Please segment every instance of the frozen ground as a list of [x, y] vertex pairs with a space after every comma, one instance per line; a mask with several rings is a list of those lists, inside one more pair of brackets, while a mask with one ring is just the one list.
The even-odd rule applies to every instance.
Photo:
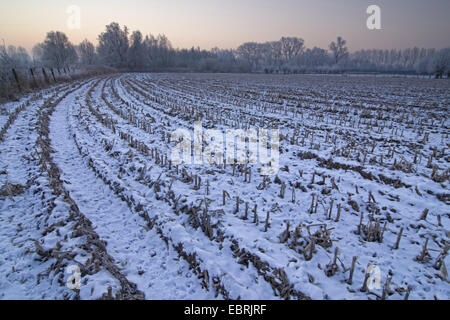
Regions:
[[[121, 74], [61, 85], [0, 106], [0, 298], [5, 299], [228, 299], [450, 299], [450, 289], [447, 274], [450, 224], [449, 157], [449, 128], [450, 84], [445, 80], [369, 77], [183, 74]], [[265, 178], [259, 174], [260, 165], [175, 165], [170, 162], [171, 149], [178, 143], [169, 138], [176, 129], [193, 130], [194, 121], [202, 121], [204, 129], [280, 129], [280, 169], [276, 175]], [[65, 286], [70, 274], [65, 271], [72, 264], [81, 269], [81, 285], [78, 291]], [[363, 285], [368, 277], [370, 284], [366, 289]]]

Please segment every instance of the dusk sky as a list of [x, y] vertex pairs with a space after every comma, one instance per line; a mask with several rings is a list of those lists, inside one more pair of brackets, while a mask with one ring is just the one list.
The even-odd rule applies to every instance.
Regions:
[[[193, 46], [209, 49], [213, 47], [234, 48], [246, 41], [262, 42], [279, 39], [283, 36], [296, 36], [304, 39], [306, 47], [318, 46], [324, 48], [339, 35], [346, 39], [350, 51], [375, 48], [381, 49], [396, 48], [400, 49], [414, 46], [442, 48], [450, 46], [450, 0], [370, 0], [318, 0], [314, 1], [298, 0], [269, 1], [265, 0], [191, 0], [187, 1], [159, 0], [110, 0], [106, 1], [80, 0], [38, 0], [34, 1], [16, 0], [0, 0], [0, 37], [8, 45], [21, 45], [30, 50], [35, 43], [43, 41], [47, 31], [56, 30], [65, 32], [73, 43], [77, 44], [85, 38], [96, 43], [97, 35], [112, 21], [128, 26], [131, 31], [139, 29], [143, 34], [166, 34], [175, 48], [189, 48]], [[378, 5], [381, 9], [381, 22], [382, 30], [368, 30], [366, 26], [367, 15], [366, 8], [370, 5]], [[67, 25], [69, 15], [65, 12], [70, 5], [78, 5], [81, 10], [81, 28], [77, 30], [70, 30]]]

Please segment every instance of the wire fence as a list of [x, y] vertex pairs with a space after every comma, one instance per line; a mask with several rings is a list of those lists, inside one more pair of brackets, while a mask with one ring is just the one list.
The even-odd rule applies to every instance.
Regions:
[[62, 68], [55, 68], [35, 67], [33, 68], [13, 68], [0, 70], [0, 98], [7, 99], [14, 99], [17, 95], [29, 92], [38, 89], [42, 89], [59, 82], [74, 80], [82, 77], [104, 73], [113, 72], [113, 69], [101, 67], [83, 68], [68, 67]]

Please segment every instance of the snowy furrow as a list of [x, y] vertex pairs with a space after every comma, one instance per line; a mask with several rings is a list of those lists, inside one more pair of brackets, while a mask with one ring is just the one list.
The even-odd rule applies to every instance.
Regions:
[[[42, 109], [55, 102], [79, 87], [80, 82], [46, 90], [42, 97], [48, 99], [39, 99], [29, 105], [26, 112], [21, 113], [6, 134], [5, 144], [0, 145], [1, 164], [5, 166], [1, 176], [2, 186], [0, 227], [1, 231], [0, 266], [1, 279], [0, 290], [2, 299], [62, 299], [75, 298], [78, 294], [66, 286], [67, 275], [63, 266], [81, 259], [87, 254], [81, 247], [84, 243], [82, 238], [75, 239], [67, 236], [75, 226], [68, 214], [68, 208], [61, 197], [55, 197], [51, 188], [51, 180], [42, 168], [43, 163], [39, 157], [37, 142], [40, 138], [39, 129]], [[95, 275], [86, 275], [87, 288], [92, 289], [90, 297], [100, 297], [102, 293], [101, 288], [102, 282], [108, 279], [108, 275], [102, 272]], [[58, 247], [58, 253], [54, 250], [51, 256], [48, 250], [54, 246]], [[69, 260], [63, 257], [62, 253], [70, 253]], [[8, 184], [10, 190], [3, 194]], [[95, 288], [91, 283], [96, 283]], [[94, 291], [98, 288], [99, 292]]]
[[[6, 133], [4, 143], [0, 144], [0, 183], [2, 187], [0, 199], [0, 228], [1, 232], [0, 237], [0, 298], [5, 299], [38, 299], [42, 298], [51, 299], [62, 298], [70, 292], [50, 277], [40, 277], [39, 274], [45, 274], [52, 261], [41, 262], [35, 251], [34, 241], [41, 239], [43, 219], [42, 214], [45, 209], [45, 204], [39, 199], [49, 192], [39, 188], [40, 184], [45, 181], [45, 177], [40, 177], [39, 165], [34, 157], [36, 156], [34, 149], [38, 134], [35, 130], [37, 123], [39, 110], [44, 101], [62, 95], [69, 86], [64, 86], [59, 93], [49, 89], [36, 100], [33, 95], [18, 102], [23, 105], [30, 101], [27, 111], [20, 114]], [[17, 186], [12, 192], [13, 196], [4, 195], [7, 183]]]
[[[59, 274], [58, 281], [64, 285], [64, 273], [76, 272], [67, 280], [67, 287], [75, 294], [74, 298], [91, 299], [143, 299], [143, 293], [137, 290], [135, 285], [126, 278], [115, 264], [114, 259], [107, 253], [104, 242], [92, 228], [92, 224], [83, 214], [64, 186], [61, 177], [61, 171], [55, 163], [51, 155], [52, 148], [50, 144], [49, 127], [50, 118], [57, 106], [67, 99], [71, 99], [74, 95], [87, 92], [92, 84], [88, 82], [77, 86], [56, 100], [43, 106], [40, 111], [37, 129], [39, 136], [36, 143], [40, 163], [44, 173], [48, 174], [49, 183], [55, 198], [50, 198], [48, 213], [45, 218], [47, 229], [42, 233], [43, 237], [36, 244], [36, 250], [45, 262], [52, 256], [58, 261], [52, 264], [48, 271], [47, 275], [53, 272]], [[93, 79], [92, 83], [97, 83], [101, 80]], [[69, 286], [69, 280], [73, 283]]]

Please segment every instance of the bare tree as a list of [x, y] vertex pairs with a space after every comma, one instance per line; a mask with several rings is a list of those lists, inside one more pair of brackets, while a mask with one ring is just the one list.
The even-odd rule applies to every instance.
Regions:
[[280, 41], [282, 58], [285, 63], [290, 61], [302, 52], [304, 48], [303, 46], [304, 44], [304, 40], [300, 38], [292, 37], [282, 37]]
[[99, 42], [97, 51], [100, 59], [108, 66], [122, 68], [126, 67], [127, 63], [127, 53], [129, 44], [128, 39], [128, 30], [126, 26], [122, 29], [118, 23], [114, 22], [106, 26], [106, 31], [100, 34], [98, 38]]
[[446, 48], [438, 51], [434, 56], [431, 62], [432, 68], [433, 73], [435, 74], [435, 78], [442, 78], [444, 74], [447, 74], [447, 77], [450, 77], [450, 48]]
[[329, 47], [332, 52], [336, 64], [337, 64], [341, 61], [348, 56], [348, 49], [346, 46], [346, 42], [343, 38], [339, 36], [336, 43], [334, 41], [332, 42], [331, 43]]
[[170, 67], [171, 63], [172, 63], [173, 53], [173, 49], [172, 45], [170, 41], [166, 35], [162, 34], [163, 35], [158, 35], [157, 40], [158, 48], [157, 46], [157, 51], [159, 56], [160, 66], [165, 67]]
[[8, 46], [6, 49], [4, 45], [0, 45], [0, 64], [1, 68], [7, 68], [5, 69], [25, 67], [30, 65], [31, 61], [30, 57], [27, 52], [23, 47]]
[[278, 41], [270, 41], [272, 42], [268, 42], [265, 44], [266, 48], [266, 63], [270, 66], [275, 66], [278, 68], [281, 66], [282, 62], [282, 52], [281, 43]]
[[326, 69], [331, 63], [331, 59], [328, 53], [325, 49], [317, 48], [319, 47], [315, 47], [307, 50], [297, 57], [296, 61], [297, 65], [303, 69], [303, 70], [312, 71], [320, 69]]
[[42, 49], [41, 50], [41, 55], [40, 59], [43, 64], [49, 67], [61, 68], [75, 63], [77, 59], [77, 55], [74, 47], [69, 41], [67, 37], [64, 33], [57, 31], [52, 31], [47, 33], [46, 39], [44, 41], [38, 48]]
[[6, 48], [5, 45], [0, 45], [0, 87], [4, 86], [1, 84], [6, 84], [9, 80], [9, 76], [13, 67], [17, 71], [23, 68], [29, 67], [31, 64], [31, 60], [28, 54], [24, 48], [18, 47], [10, 46]]
[[260, 52], [258, 49], [258, 43], [254, 42], [246, 42], [238, 47], [236, 51], [238, 56], [249, 64], [254, 69], [258, 68], [260, 56]]
[[78, 48], [78, 53], [80, 60], [81, 63], [85, 65], [90, 65], [94, 64], [95, 58], [95, 48], [93, 44], [89, 41], [86, 39], [78, 45], [77, 50]]
[[143, 42], [143, 37], [140, 31], [134, 31], [130, 37], [130, 46], [128, 52], [128, 65], [131, 70], [141, 70], [145, 68], [146, 60], [145, 58], [146, 50], [145, 46]]

